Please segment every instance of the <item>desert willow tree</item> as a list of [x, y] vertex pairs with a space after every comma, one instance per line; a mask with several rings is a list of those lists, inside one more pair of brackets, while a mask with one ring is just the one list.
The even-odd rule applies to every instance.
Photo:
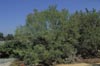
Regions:
[[[50, 6], [49, 8], [43, 11], [38, 11], [36, 8], [33, 13], [32, 13], [27, 16], [26, 25], [19, 27], [16, 31], [15, 35], [16, 39], [20, 40], [20, 41], [25, 43], [26, 45], [27, 41], [31, 44], [31, 47], [29, 47], [33, 50], [29, 51], [34, 54], [35, 53], [37, 56], [38, 62], [37, 60], [38, 64], [40, 62], [47, 61], [45, 62], [50, 61], [55, 61], [59, 63], [63, 62], [66, 63], [68, 62], [63, 60], [67, 59], [65, 58], [69, 58], [71, 59], [67, 61], [71, 62], [73, 59], [73, 57], [71, 56], [75, 55], [76, 50], [75, 49], [73, 45], [77, 43], [76, 39], [78, 39], [77, 34], [77, 30], [74, 32], [74, 27], [69, 27], [69, 25], [72, 25], [68, 23], [70, 22], [69, 18], [70, 20], [70, 14], [69, 16], [68, 10], [64, 9], [60, 10], [62, 11], [57, 10], [56, 6]], [[41, 47], [45, 49], [44, 52], [40, 51], [40, 50], [36, 52], [36, 49], [35, 52], [34, 51], [34, 49], [39, 48], [37, 49], [41, 48]], [[40, 52], [39, 51], [43, 53], [41, 54], [37, 53]], [[34, 56], [33, 54], [32, 56]], [[69, 29], [70, 28], [70, 31]], [[78, 28], [75, 28], [76, 29]]]

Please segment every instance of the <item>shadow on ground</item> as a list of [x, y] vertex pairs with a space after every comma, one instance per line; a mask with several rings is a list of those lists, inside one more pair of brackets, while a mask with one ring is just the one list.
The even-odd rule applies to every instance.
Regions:
[[92, 66], [100, 66], [100, 64], [92, 64]]

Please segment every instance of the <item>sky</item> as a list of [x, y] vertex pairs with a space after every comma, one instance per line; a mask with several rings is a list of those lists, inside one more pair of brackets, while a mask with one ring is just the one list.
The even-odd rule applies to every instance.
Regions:
[[100, 0], [0, 0], [0, 32], [4, 33], [5, 34], [12, 33], [13, 35], [15, 31], [18, 26], [23, 25], [26, 23], [26, 17], [28, 14], [33, 12], [33, 9], [38, 9], [39, 11], [47, 9], [49, 5], [57, 5], [57, 9], [60, 10], [64, 8], [68, 9], [70, 13], [71, 12], [72, 13], [76, 11], [77, 10], [85, 10], [85, 8], [89, 8], [87, 9], [92, 10], [92, 8], [95, 8], [97, 11], [100, 10]]

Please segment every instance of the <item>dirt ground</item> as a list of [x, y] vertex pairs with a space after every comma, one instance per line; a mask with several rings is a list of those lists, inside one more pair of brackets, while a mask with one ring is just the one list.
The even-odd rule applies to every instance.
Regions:
[[92, 64], [83, 63], [80, 63], [76, 64], [59, 64], [55, 66], [100, 66], [100, 63]]
[[[100, 66], [100, 63], [94, 64], [81, 63], [77, 63], [79, 64], [59, 64], [55, 66]], [[0, 64], [0, 66], [10, 66], [11, 62], [6, 62], [8, 63]]]

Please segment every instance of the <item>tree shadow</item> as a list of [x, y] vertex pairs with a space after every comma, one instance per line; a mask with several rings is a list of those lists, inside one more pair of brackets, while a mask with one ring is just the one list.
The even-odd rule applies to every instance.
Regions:
[[92, 66], [100, 66], [100, 64], [92, 64]]

